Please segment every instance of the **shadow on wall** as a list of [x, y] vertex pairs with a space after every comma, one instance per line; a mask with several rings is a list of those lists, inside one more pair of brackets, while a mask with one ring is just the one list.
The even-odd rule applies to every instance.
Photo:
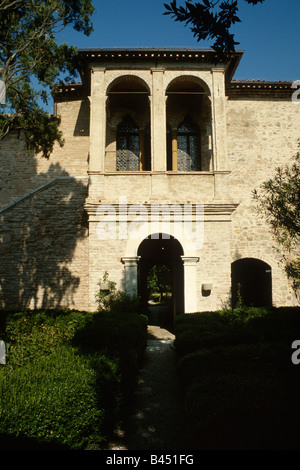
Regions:
[[[0, 261], [0, 309], [55, 308], [72, 306], [73, 296], [80, 284], [80, 277], [70, 269], [77, 243], [86, 236], [87, 228], [87, 222], [83, 207], [87, 194], [87, 188], [85, 184], [69, 176], [70, 175], [57, 164], [50, 166], [47, 173], [39, 176], [49, 184], [0, 212]], [[78, 266], [75, 272], [80, 273]], [[29, 160], [34, 157], [28, 155]]]

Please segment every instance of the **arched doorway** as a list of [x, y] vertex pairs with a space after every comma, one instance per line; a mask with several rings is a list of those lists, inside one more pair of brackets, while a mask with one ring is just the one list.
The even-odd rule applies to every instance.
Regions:
[[243, 258], [232, 263], [231, 273], [232, 279], [232, 305], [234, 309], [238, 304], [240, 295], [244, 305], [258, 307], [265, 306], [267, 307], [272, 306], [272, 284], [271, 267], [266, 263], [258, 259], [252, 258]]
[[182, 257], [183, 251], [181, 244], [174, 237], [164, 234], [153, 234], [141, 242], [138, 249], [138, 255], [140, 258], [138, 276], [138, 293], [143, 306], [147, 311], [150, 323], [154, 323], [167, 328], [172, 328], [175, 316], [184, 312], [184, 277]]

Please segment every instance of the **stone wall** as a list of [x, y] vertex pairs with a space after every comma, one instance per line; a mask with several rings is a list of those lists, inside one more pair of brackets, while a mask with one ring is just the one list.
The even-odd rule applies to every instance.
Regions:
[[73, 177], [58, 180], [0, 213], [0, 231], [1, 235], [0, 252], [0, 309], [53, 308], [64, 307], [84, 309], [88, 308], [86, 293], [88, 289], [88, 237], [87, 222], [83, 207], [87, 192], [87, 181], [76, 181]]
[[65, 307], [84, 309], [88, 308], [88, 226], [84, 205], [87, 194], [87, 179], [89, 138], [89, 111], [87, 101], [80, 99], [57, 105], [57, 112], [61, 115], [63, 136], [66, 142], [63, 148], [56, 146], [52, 155], [47, 159], [27, 151], [22, 133], [11, 133], [1, 142], [0, 151], [0, 283], [0, 309]]
[[43, 157], [27, 151], [24, 138], [21, 132], [14, 132], [10, 134], [1, 142], [0, 149], [0, 209], [15, 201], [19, 198], [38, 188], [44, 184], [58, 177], [71, 176], [77, 178], [86, 177], [88, 169], [89, 135], [89, 108], [87, 100], [78, 99], [63, 103], [57, 103], [57, 114], [61, 116], [62, 123], [61, 128], [65, 142], [62, 148], [55, 144], [54, 150], [49, 159]]
[[239, 205], [232, 217], [231, 232], [231, 255], [232, 261], [242, 258], [257, 258], [263, 260], [272, 267], [273, 301], [274, 305], [291, 305], [297, 303], [296, 299], [280, 262], [281, 257], [276, 243], [265, 220], [256, 213], [253, 197], [253, 190], [258, 188], [265, 181], [273, 177], [278, 166], [282, 166], [291, 161], [292, 157], [297, 153], [300, 135], [300, 108], [289, 100], [277, 100], [273, 98], [259, 98], [254, 95], [251, 99], [227, 100], [227, 134], [229, 167], [231, 171], [229, 178], [231, 197]]
[[[206, 171], [201, 174], [151, 173], [115, 174], [112, 169], [105, 177], [96, 166], [89, 176], [89, 183], [94, 180], [93, 199], [88, 198], [88, 180], [90, 140], [89, 134], [90, 122], [89, 99], [81, 96], [60, 98], [56, 104], [57, 112], [61, 117], [65, 146], [60, 149], [57, 145], [49, 160], [26, 153], [22, 135], [12, 134], [0, 143], [0, 254], [1, 258], [0, 277], [1, 283], [0, 308], [32, 308], [67, 307], [93, 310], [95, 306], [94, 298], [98, 282], [106, 270], [121, 289], [125, 287], [125, 267], [121, 259], [125, 256], [136, 256], [139, 243], [117, 239], [102, 241], [96, 234], [97, 219], [94, 215], [99, 202], [118, 203], [118, 196], [127, 196], [128, 202], [182, 204], [189, 202], [204, 203], [208, 209], [205, 219], [203, 247], [191, 253], [185, 250], [184, 255], [199, 259], [192, 268], [195, 274], [196, 310], [214, 310], [230, 303], [231, 275], [231, 262], [243, 258], [258, 258], [272, 267], [273, 299], [274, 305], [296, 305], [296, 299], [280, 263], [280, 257], [265, 221], [255, 212], [252, 191], [274, 174], [276, 167], [289, 161], [298, 150], [300, 119], [300, 108], [288, 99], [275, 100], [272, 96], [258, 97], [254, 93], [250, 96], [226, 99], [226, 121], [227, 137], [225, 143], [222, 136], [218, 139], [217, 172]], [[218, 117], [218, 129], [224, 130], [223, 99], [221, 113]], [[210, 294], [201, 292], [203, 283], [213, 284]], [[175, 78], [177, 72], [173, 71], [170, 78]], [[219, 209], [212, 208], [212, 204], [218, 204]], [[94, 205], [92, 209], [87, 204], [92, 201]], [[94, 123], [93, 132], [98, 132]], [[115, 70], [113, 78], [119, 74]], [[97, 148], [94, 147], [94, 160]]]

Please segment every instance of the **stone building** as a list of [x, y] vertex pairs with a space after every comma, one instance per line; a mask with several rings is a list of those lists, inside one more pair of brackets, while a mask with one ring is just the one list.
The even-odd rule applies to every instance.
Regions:
[[266, 223], [255, 211], [252, 191], [275, 173], [276, 167], [289, 162], [298, 150], [300, 107], [292, 101], [292, 82], [237, 81], [233, 77], [244, 52], [238, 51], [224, 62], [217, 62], [213, 50], [175, 49], [91, 49], [80, 51], [83, 67], [81, 83], [62, 85], [55, 97], [55, 113], [61, 116], [61, 127], [65, 140], [64, 148], [56, 147], [49, 160], [27, 153], [21, 135], [11, 134], [2, 141], [0, 149], [0, 233], [1, 279], [0, 308], [42, 308], [65, 307], [94, 311], [98, 283], [106, 271], [119, 288], [138, 294], [146, 306], [147, 296], [147, 275], [152, 265], [167, 265], [172, 285], [171, 316], [184, 312], [211, 311], [236, 303], [238, 284], [245, 302], [252, 305], [296, 306], [297, 301], [280, 261], [280, 255]]

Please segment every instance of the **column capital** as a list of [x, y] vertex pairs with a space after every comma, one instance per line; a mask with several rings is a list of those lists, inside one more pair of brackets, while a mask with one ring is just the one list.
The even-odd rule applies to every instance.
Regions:
[[185, 256], [181, 256], [181, 258], [183, 262], [184, 265], [191, 266], [195, 266], [198, 261], [199, 263], [200, 258], [198, 257]]
[[122, 256], [121, 261], [125, 266], [126, 267], [137, 266], [139, 261], [141, 257], [142, 256], [137, 256], [133, 257], [123, 257]]
[[164, 73], [166, 69], [163, 67], [154, 67], [150, 68], [151, 73], [155, 72], [159, 72]]
[[91, 64], [90, 68], [92, 72], [92, 73], [97, 72], [104, 72], [106, 71], [106, 67], [103, 67], [95, 65], [94, 66], [92, 65]]
[[219, 67], [217, 66], [213, 67], [210, 68], [212, 69], [210, 69], [212, 73], [217, 73], [215, 72], [222, 73], [224, 74], [225, 72], [225, 68], [222, 66]]

